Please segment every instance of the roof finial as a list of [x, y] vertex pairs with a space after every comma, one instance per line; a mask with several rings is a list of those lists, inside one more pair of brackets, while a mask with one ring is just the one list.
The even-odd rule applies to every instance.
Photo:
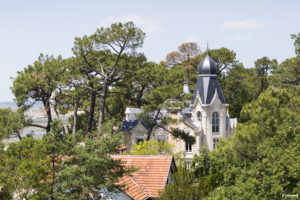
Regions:
[[209, 51], [209, 45], [208, 38], [206, 43], [207, 45], [206, 51]]
[[209, 44], [208, 38], [206, 43], [207, 45], [206, 51], [208, 56], [209, 54], [210, 56], [210, 51], [209, 46], [210, 42]]

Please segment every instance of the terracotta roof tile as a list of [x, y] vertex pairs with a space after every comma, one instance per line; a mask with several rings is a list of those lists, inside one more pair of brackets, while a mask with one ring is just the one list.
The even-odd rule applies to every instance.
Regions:
[[148, 194], [134, 181], [132, 177], [124, 177], [120, 182], [120, 184], [126, 184], [125, 189], [125, 191], [128, 195], [137, 200], [144, 200], [148, 198], [149, 198]]
[[138, 169], [136, 172], [132, 173], [131, 177], [126, 177], [122, 179], [128, 186], [128, 190], [124, 190], [127, 194], [135, 199], [140, 200], [145, 199], [149, 197], [159, 197], [160, 192], [164, 190], [164, 188], [167, 182], [168, 175], [171, 167], [173, 156], [158, 155], [160, 156], [144, 156], [122, 155], [113, 155], [112, 157], [115, 159], [120, 159], [124, 162], [126, 166], [133, 166]]

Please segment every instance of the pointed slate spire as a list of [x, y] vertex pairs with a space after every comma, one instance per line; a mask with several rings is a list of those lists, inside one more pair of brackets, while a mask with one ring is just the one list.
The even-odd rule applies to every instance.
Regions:
[[194, 97], [191, 103], [193, 104], [196, 98], [197, 94], [198, 93], [199, 93], [201, 100], [202, 104], [210, 104], [214, 96], [216, 90], [218, 95], [218, 96], [222, 104], [226, 104], [226, 102], [217, 77], [217, 68], [218, 66], [216, 62], [208, 55], [206, 55], [206, 56], [200, 63], [198, 67], [198, 73], [199, 75], [195, 91], [194, 92]]

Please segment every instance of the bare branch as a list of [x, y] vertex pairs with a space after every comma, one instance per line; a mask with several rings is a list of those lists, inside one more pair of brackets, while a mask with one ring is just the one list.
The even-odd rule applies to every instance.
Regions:
[[25, 126], [28, 126], [37, 127], [45, 129], [47, 129], [47, 127], [45, 126], [40, 125], [36, 124], [29, 124]]

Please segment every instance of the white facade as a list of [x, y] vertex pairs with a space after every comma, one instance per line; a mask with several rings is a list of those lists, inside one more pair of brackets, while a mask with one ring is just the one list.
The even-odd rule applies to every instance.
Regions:
[[[177, 119], [178, 123], [171, 125], [165, 127], [165, 129], [161, 128], [154, 128], [151, 134], [151, 139], [168, 141], [170, 143], [174, 144], [176, 153], [180, 152], [184, 152], [186, 160], [192, 160], [195, 154], [199, 154], [200, 149], [205, 146], [207, 149], [212, 150], [216, 148], [216, 144], [220, 138], [225, 138], [234, 133], [235, 128], [236, 124], [236, 119], [229, 119], [227, 112], [227, 104], [222, 104], [217, 94], [216, 91], [214, 97], [210, 105], [201, 105], [201, 100], [198, 95], [195, 100], [191, 107], [191, 119], [184, 119], [183, 113], [179, 112], [175, 115], [170, 116]], [[136, 126], [129, 132], [127, 134], [128, 140], [125, 139], [125, 145], [130, 148], [132, 144], [136, 144], [140, 141], [145, 141], [147, 137], [147, 130], [139, 121]], [[196, 143], [191, 145], [191, 149], [183, 140], [176, 139], [167, 131], [164, 129], [171, 130], [171, 128], [177, 128], [195, 137]], [[217, 113], [219, 117], [219, 123], [215, 124], [218, 126], [218, 131], [213, 131], [213, 113]]]

